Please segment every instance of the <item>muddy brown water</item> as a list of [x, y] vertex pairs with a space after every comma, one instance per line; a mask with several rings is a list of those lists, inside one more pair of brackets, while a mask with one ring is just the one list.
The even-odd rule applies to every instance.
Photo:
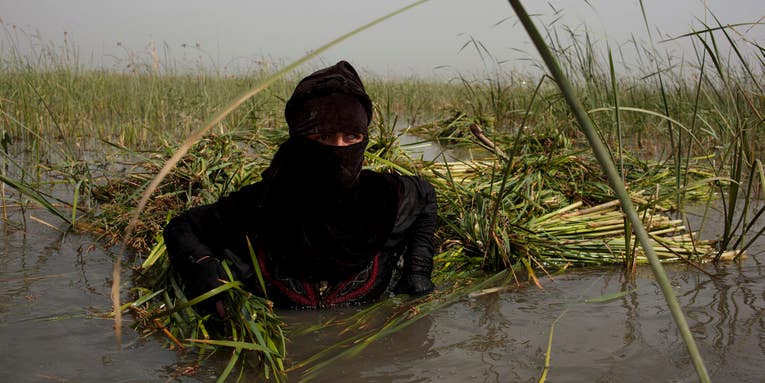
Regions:
[[[619, 268], [574, 269], [543, 283], [545, 288], [521, 287], [472, 299], [465, 297], [400, 331], [373, 344], [359, 354], [333, 363], [316, 374], [314, 382], [537, 382], [543, 369], [551, 327], [555, 320], [548, 382], [594, 382], [697, 381], [685, 347], [649, 268], [641, 267], [634, 282], [626, 281]], [[206, 358], [198, 369], [194, 352], [179, 353], [165, 348], [165, 339], [158, 336], [142, 337], [125, 322], [122, 348], [117, 350], [112, 321], [103, 316], [111, 309], [109, 298], [113, 252], [102, 247], [93, 236], [64, 233], [40, 223], [56, 221], [40, 210], [27, 211], [27, 230], [6, 224], [0, 235], [0, 382], [211, 382], [226, 364], [225, 352]], [[761, 243], [744, 262], [705, 266], [706, 270], [718, 276], [714, 279], [686, 265], [668, 265], [667, 270], [713, 381], [722, 382], [765, 382], [765, 267], [754, 257], [765, 248]], [[329, 328], [291, 337], [288, 347], [291, 360], [300, 360], [340, 340], [337, 328]], [[280, 311], [289, 329], [298, 328], [353, 314], [359, 307], [318, 311]], [[617, 299], [596, 303], [589, 300], [621, 291], [630, 291]], [[293, 374], [288, 381], [298, 381], [300, 376]]]
[[[642, 266], [634, 281], [626, 280], [619, 267], [572, 269], [552, 280], [543, 279], [544, 290], [529, 285], [472, 299], [466, 296], [370, 346], [357, 355], [335, 361], [315, 375], [313, 382], [536, 382], [542, 374], [551, 328], [554, 324], [547, 382], [691, 382], [697, 379], [686, 350], [650, 268]], [[0, 222], [0, 382], [213, 382], [228, 360], [225, 351], [198, 360], [196, 352], [178, 352], [167, 349], [166, 340], [158, 335], [145, 337], [131, 327], [130, 316], [125, 316], [121, 349], [117, 347], [112, 321], [106, 315], [111, 309], [110, 294], [112, 266], [116, 250], [104, 248], [94, 236], [69, 233], [54, 217], [39, 209], [26, 210], [25, 215], [11, 205], [9, 222]], [[716, 279], [683, 264], [665, 266], [714, 382], [765, 382], [765, 267], [756, 260], [765, 249], [765, 240], [760, 240], [750, 251], [751, 256], [742, 262], [704, 266]], [[316, 311], [279, 311], [291, 334], [288, 345], [289, 361], [302, 360], [344, 339], [337, 326], [297, 335], [295, 330], [353, 315], [362, 308], [344, 308]], [[708, 238], [721, 231], [720, 221], [707, 221], [704, 235]], [[440, 148], [420, 146], [427, 157], [440, 155]], [[628, 294], [602, 302], [596, 298], [626, 290]], [[244, 381], [260, 381], [259, 377], [246, 372]], [[288, 381], [298, 382], [303, 376], [293, 372]], [[124, 283], [122, 292], [130, 290], [129, 282]], [[392, 301], [393, 308], [406, 302]], [[699, 215], [702, 208], [689, 209]]]

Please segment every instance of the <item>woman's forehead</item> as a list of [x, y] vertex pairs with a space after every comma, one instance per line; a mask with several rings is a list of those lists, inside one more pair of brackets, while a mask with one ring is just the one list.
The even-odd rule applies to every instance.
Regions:
[[309, 112], [308, 120], [309, 120], [314, 132], [342, 132], [365, 133], [369, 123], [364, 106], [354, 97], [343, 94], [336, 94], [328, 97], [322, 97], [311, 100], [306, 103], [306, 108]]

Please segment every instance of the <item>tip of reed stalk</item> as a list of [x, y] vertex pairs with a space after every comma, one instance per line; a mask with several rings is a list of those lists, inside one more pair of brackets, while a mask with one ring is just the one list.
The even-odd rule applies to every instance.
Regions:
[[728, 262], [735, 261], [747, 258], [748, 256], [745, 250], [730, 250], [728, 251], [724, 251], [718, 258], [719, 261], [723, 261]]
[[468, 298], [473, 299], [483, 296], [492, 294], [497, 293], [508, 290], [511, 286], [498, 286], [500, 287], [496, 287], [484, 289], [478, 291], [472, 292], [468, 294]]

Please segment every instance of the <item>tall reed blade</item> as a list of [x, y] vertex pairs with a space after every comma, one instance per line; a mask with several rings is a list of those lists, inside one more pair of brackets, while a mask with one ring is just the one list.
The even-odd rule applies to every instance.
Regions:
[[631, 199], [607, 150], [598, 135], [589, 117], [574, 92], [573, 88], [561, 70], [555, 58], [519, 0], [508, 0], [543, 59], [575, 116], [583, 132], [587, 137], [597, 159], [606, 174], [611, 185], [620, 200], [623, 211], [627, 216], [638, 239], [648, 259], [654, 274], [659, 284], [692, 359], [699, 379], [703, 382], [710, 382], [708, 374], [695, 342], [667, 276], [653, 248], [649, 245], [650, 239], [632, 203]]

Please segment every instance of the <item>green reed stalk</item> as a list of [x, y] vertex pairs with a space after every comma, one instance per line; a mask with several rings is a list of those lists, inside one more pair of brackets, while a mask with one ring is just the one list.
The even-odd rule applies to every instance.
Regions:
[[[670, 142], [670, 146], [675, 152], [674, 158], [675, 168], [676, 189], [681, 191], [681, 175], [680, 168], [682, 161], [682, 132], [678, 130], [677, 142], [675, 142], [674, 131], [671, 119], [666, 120]], [[663, 72], [660, 67], [659, 61], [655, 59], [656, 73], [658, 81], [662, 104], [666, 116], [670, 117], [669, 102], [667, 98], [667, 90], [665, 86]], [[655, 53], [655, 46], [652, 32], [649, 26], [645, 6], [643, 0], [639, 0], [642, 16], [652, 49]], [[676, 200], [677, 206], [680, 207], [681, 205], [680, 193], [678, 193]]]
[[21, 181], [15, 180], [0, 174], [0, 183], [6, 184], [15, 189], [23, 195], [35, 201], [48, 211], [68, 224], [70, 225], [74, 222], [64, 215], [39, 191], [32, 186]]
[[[608, 57], [611, 86], [614, 108], [615, 124], [617, 132], [617, 144], [619, 167], [619, 172], [623, 183], [626, 176], [624, 168], [623, 136], [621, 116], [619, 107], [618, 86], [612, 52], [609, 47]], [[624, 236], [626, 244], [625, 251], [625, 269], [628, 274], [636, 270], [636, 257], [630, 246], [632, 232], [629, 221], [623, 217], [624, 232]]]
[[[521, 145], [521, 138], [524, 132], [524, 126], [531, 113], [531, 109], [535, 100], [539, 93], [544, 81], [547, 76], [543, 76], [538, 82], [536, 86], [526, 109], [522, 120], [515, 137], [513, 146], [509, 152], [505, 154], [505, 162], [500, 186], [489, 221], [488, 232], [493, 233], [495, 232], [497, 221], [509, 178], [515, 156], [519, 153]], [[491, 257], [494, 252], [496, 245], [495, 241], [489, 241], [484, 254], [484, 264]], [[506, 267], [513, 267], [509, 263], [509, 258]]]
[[[726, 118], [727, 134], [731, 136], [731, 142], [724, 158], [733, 157], [729, 161], [732, 168], [730, 176], [731, 180], [721, 192], [727, 192], [727, 200], [722, 197], [724, 216], [724, 231], [716, 260], [720, 258], [725, 250], [733, 248], [729, 245], [733, 240], [737, 230], [741, 227], [741, 231], [734, 246], [738, 246], [751, 228], [754, 218], [745, 228], [741, 226], [747, 221], [751, 190], [753, 186], [756, 163], [752, 161], [750, 150], [747, 146], [751, 144], [749, 138], [760, 133], [756, 128], [761, 128], [765, 120], [760, 112], [760, 107], [754, 103], [748, 93], [761, 95], [762, 89], [757, 77], [752, 71], [735, 42], [727, 31], [731, 26], [724, 27], [715, 16], [718, 27], [714, 28], [704, 24], [706, 29], [686, 35], [696, 37], [704, 48], [704, 58], [708, 55], [723, 86], [726, 98], [714, 92], [716, 97], [725, 101], [715, 104], [715, 111]], [[744, 69], [753, 90], [744, 90], [743, 79], [732, 75], [732, 71], [724, 66], [724, 57], [719, 50], [713, 32], [718, 30], [725, 36], [735, 54], [731, 58], [736, 58]], [[740, 216], [734, 225], [737, 208], [740, 204], [740, 195], [744, 186], [746, 186], [746, 192]], [[748, 166], [749, 167], [749, 177], [743, 177]], [[761, 230], [752, 240], [760, 236]], [[707, 36], [709, 41], [702, 36]], [[747, 116], [747, 111], [752, 113]]]
[[595, 155], [619, 199], [624, 213], [626, 214], [645, 253], [679, 329], [693, 362], [700, 381], [705, 382], [711, 382], [686, 320], [668, 279], [655, 251], [650, 245], [650, 239], [633, 205], [630, 197], [609, 154], [582, 105], [576, 96], [572, 87], [558, 65], [557, 61], [519, 0], [509, 0], [510, 4], [539, 52], [575, 116], [583, 132], [587, 137]]

